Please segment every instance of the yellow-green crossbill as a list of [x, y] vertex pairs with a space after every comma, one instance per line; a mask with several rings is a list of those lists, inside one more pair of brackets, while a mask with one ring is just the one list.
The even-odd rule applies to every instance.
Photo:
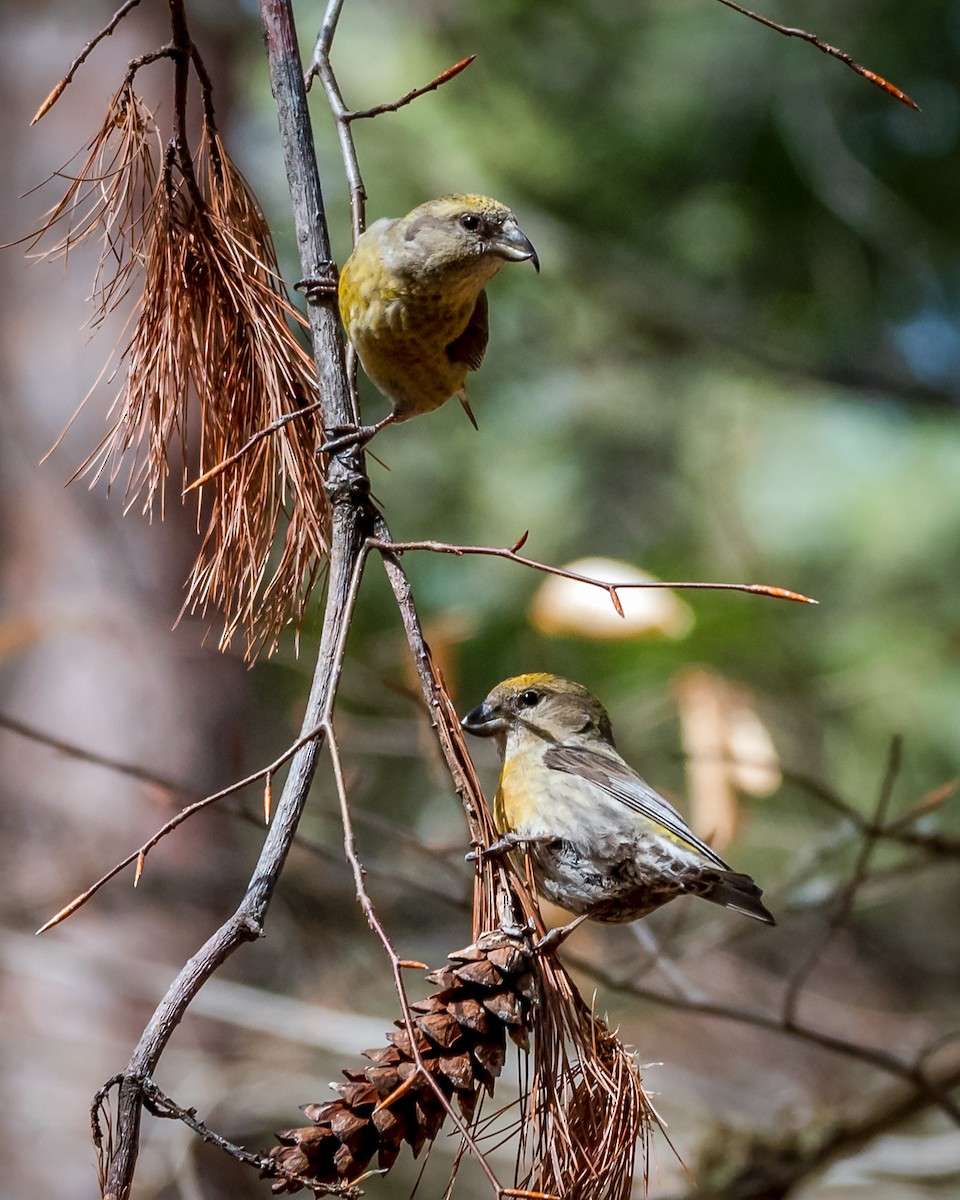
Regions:
[[614, 922], [633, 921], [682, 894], [696, 895], [771, 925], [776, 922], [761, 901], [761, 890], [748, 875], [735, 872], [688, 828], [679, 813], [628, 765], [615, 748], [609, 715], [586, 688], [551, 674], [525, 674], [502, 682], [461, 723], [469, 733], [496, 739], [503, 763], [493, 816], [505, 847], [522, 847], [528, 852], [540, 895], [582, 918]]
[[492, 198], [474, 195], [452, 195], [424, 203], [402, 218], [379, 220], [362, 234], [341, 272], [338, 291], [341, 319], [364, 369], [376, 387], [393, 402], [392, 413], [383, 421], [360, 430], [348, 440], [364, 440], [383, 425], [432, 411], [456, 394], [473, 421], [465, 393], [466, 372], [480, 368], [488, 340], [487, 300], [484, 288], [507, 261], [531, 261], [539, 272], [539, 262], [533, 246], [508, 208]]

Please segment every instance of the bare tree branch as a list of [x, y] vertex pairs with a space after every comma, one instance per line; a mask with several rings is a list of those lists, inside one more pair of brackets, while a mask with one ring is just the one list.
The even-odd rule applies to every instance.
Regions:
[[899, 1057], [881, 1048], [860, 1044], [822, 1030], [804, 1022], [759, 1010], [662, 992], [656, 989], [643, 987], [617, 977], [595, 963], [570, 956], [572, 965], [606, 987], [625, 995], [705, 1017], [732, 1021], [783, 1035], [792, 1039], [809, 1043], [839, 1056], [862, 1062], [909, 1084], [925, 1097], [925, 1104], [937, 1107], [960, 1126], [960, 1107], [948, 1094], [960, 1081], [951, 1074], [945, 1079], [933, 1078], [924, 1069], [924, 1060], [929, 1056], [924, 1049], [913, 1061]]
[[802, 958], [788, 979], [783, 998], [783, 1022], [789, 1028], [795, 1023], [797, 1007], [804, 986], [836, 934], [849, 918], [858, 891], [866, 879], [869, 862], [878, 841], [883, 836], [885, 818], [901, 763], [902, 741], [896, 736], [891, 743], [887, 765], [875, 808], [873, 821], [863, 829], [860, 849], [852, 873], [842, 889], [839, 902], [825, 930], [806, 956]]
[[[116, 1133], [104, 1170], [106, 1200], [128, 1200], [138, 1153], [144, 1079], [151, 1074], [170, 1037], [199, 988], [237, 947], [260, 936], [269, 904], [303, 810], [316, 767], [322, 732], [296, 753], [248, 890], [233, 916], [201, 947], [172, 983], [141, 1036], [118, 1086]], [[332, 518], [329, 576], [323, 626], [314, 677], [303, 723], [304, 734], [322, 727], [330, 718], [339, 680], [350, 614], [365, 557], [364, 528], [370, 509], [362, 449], [354, 445], [331, 457], [328, 476]], [[275, 95], [303, 274], [316, 277], [330, 259], [329, 240], [290, 0], [262, 0], [261, 6], [272, 88]], [[331, 297], [311, 296], [308, 310], [326, 428], [358, 423], [345, 369], [343, 345]]]
[[814, 34], [799, 28], [785, 26], [752, 11], [731, 0], [718, 0], [725, 6], [789, 38], [801, 39], [813, 45], [822, 52], [842, 62], [855, 72], [887, 93], [916, 111], [920, 111], [919, 106], [908, 95], [881, 76], [855, 62], [849, 54], [825, 42]]
[[[732, 1161], [728, 1151], [715, 1183], [710, 1177], [710, 1165], [697, 1170], [698, 1186], [682, 1200], [785, 1200], [799, 1184], [820, 1172], [838, 1158], [852, 1154], [882, 1134], [893, 1130], [927, 1110], [936, 1100], [924, 1090], [909, 1086], [894, 1088], [867, 1105], [862, 1113], [822, 1124], [817, 1128], [755, 1137], [749, 1142], [740, 1161]], [[955, 1060], [936, 1075], [937, 1088], [943, 1095], [960, 1085], [960, 1064]]]
[[624, 615], [617, 595], [618, 591], [628, 589], [679, 589], [739, 591], [808, 604], [818, 604], [814, 598], [781, 587], [759, 584], [721, 583], [698, 581], [675, 582], [654, 580], [642, 582], [611, 583], [534, 560], [517, 553], [529, 536], [525, 532], [512, 548], [453, 544], [430, 540], [407, 542], [396, 542], [374, 539], [370, 543], [372, 549], [388, 550], [395, 555], [413, 551], [424, 551], [458, 556], [471, 555], [498, 557], [538, 571], [594, 586], [607, 591], [619, 616]]
[[383, 114], [395, 112], [423, 96], [439, 88], [457, 76], [475, 61], [476, 55], [470, 55], [442, 72], [429, 83], [423, 86], [413, 89], [396, 101], [382, 103], [363, 110], [354, 110], [345, 117], [350, 121], [373, 118]]
[[31, 120], [31, 125], [36, 124], [54, 105], [72, 80], [77, 71], [97, 45], [108, 36], [112, 34], [125, 16], [140, 3], [140, 0], [126, 0], [105, 27], [90, 40], [73, 62], [65, 75], [49, 94]]
[[[137, 862], [136, 885], [142, 873], [144, 860], [147, 853], [176, 828], [198, 812], [223, 799], [235, 794], [261, 779], [270, 780], [277, 769], [301, 750], [313, 743], [323, 732], [323, 726], [316, 726], [307, 730], [272, 763], [214, 793], [200, 799], [182, 809], [161, 827], [136, 850], [127, 855], [97, 881], [71, 901], [37, 930], [38, 934], [46, 932], [74, 913], [85, 904], [108, 882], [131, 863]], [[360, 576], [359, 570], [355, 576], [353, 591], [350, 602], [352, 606]]]
[[345, 103], [330, 61], [330, 51], [345, 0], [329, 0], [312, 58], [308, 78], [320, 77], [330, 110], [333, 115], [349, 190], [353, 238], [354, 242], [364, 230], [366, 193], [360, 171], [356, 148], [350, 125], [349, 110]]

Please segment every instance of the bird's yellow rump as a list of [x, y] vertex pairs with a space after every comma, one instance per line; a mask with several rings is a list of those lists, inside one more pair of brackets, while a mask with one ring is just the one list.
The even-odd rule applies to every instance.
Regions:
[[425, 202], [400, 219], [380, 219], [362, 234], [342, 270], [339, 283], [339, 306], [344, 328], [373, 384], [392, 401], [392, 412], [383, 422], [363, 429], [362, 437], [392, 421], [401, 421], [434, 410], [452, 396], [457, 395], [472, 419], [465, 392], [466, 373], [480, 367], [488, 340], [487, 298], [484, 288], [506, 262], [531, 261], [539, 272], [537, 253], [508, 208], [494, 199], [476, 195], [453, 195]]
[[469, 733], [496, 739], [503, 764], [494, 809], [495, 822], [507, 845], [523, 847], [530, 856], [538, 889], [544, 897], [579, 916], [612, 923], [639, 918], [682, 894], [696, 895], [771, 925], [776, 922], [761, 901], [762, 891], [748, 875], [735, 872], [688, 828], [680, 814], [630, 767], [615, 748], [609, 716], [598, 700], [584, 687], [549, 673], [518, 675], [499, 684], [461, 722]]

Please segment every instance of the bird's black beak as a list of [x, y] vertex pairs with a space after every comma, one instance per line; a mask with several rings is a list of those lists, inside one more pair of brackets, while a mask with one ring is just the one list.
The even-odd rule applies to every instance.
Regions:
[[520, 229], [511, 217], [504, 224], [497, 236], [490, 244], [489, 249], [500, 256], [509, 261], [531, 261], [535, 269], [539, 274], [540, 268], [539, 259], [532, 243]]
[[506, 727], [501, 713], [484, 702], [467, 713], [461, 722], [462, 728], [469, 733], [481, 737], [487, 737], [494, 736]]

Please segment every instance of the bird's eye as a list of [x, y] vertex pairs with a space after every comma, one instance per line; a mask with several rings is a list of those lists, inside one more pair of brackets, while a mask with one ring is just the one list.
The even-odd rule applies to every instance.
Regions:
[[460, 218], [460, 224], [464, 229], [472, 232], [478, 230], [481, 226], [482, 222], [480, 216], [474, 213], [464, 213]]
[[527, 689], [519, 695], [519, 702], [522, 707], [528, 708], [536, 706], [539, 702], [541, 698], [540, 693], [532, 689]]

